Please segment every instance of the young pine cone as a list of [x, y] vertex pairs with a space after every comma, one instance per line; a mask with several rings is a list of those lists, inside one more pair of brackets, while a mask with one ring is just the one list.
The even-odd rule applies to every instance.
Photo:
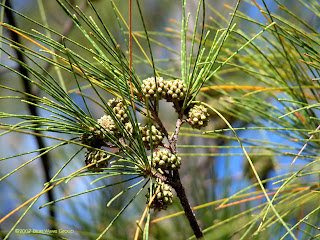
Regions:
[[[131, 122], [128, 122], [124, 124], [124, 126], [127, 131], [132, 137], [136, 137], [136, 134], [135, 134], [133, 126]], [[138, 123], [138, 126], [141, 131], [141, 123]]]
[[129, 120], [124, 104], [123, 106], [123, 102], [122, 101], [118, 103], [113, 109], [114, 112], [118, 119], [123, 123], [129, 122], [127, 121]]
[[[168, 206], [172, 204], [173, 195], [171, 186], [162, 182], [160, 179], [157, 179], [157, 182], [153, 184], [152, 191], [152, 196], [154, 195], [159, 185], [160, 185], [160, 188], [153, 201], [149, 207], [159, 211], [167, 209]], [[147, 201], [147, 203], [149, 203], [150, 197], [150, 189], [148, 189], [148, 191], [146, 195]]]
[[189, 111], [188, 115], [190, 120], [189, 123], [190, 124], [192, 128], [200, 129], [203, 127], [207, 126], [209, 119], [210, 114], [208, 113], [208, 109], [202, 105], [194, 105]]
[[165, 82], [165, 99], [169, 102], [177, 101], [181, 100], [185, 97], [187, 88], [182, 80], [170, 80]]
[[[104, 152], [96, 150], [89, 150], [85, 155], [85, 164], [88, 165], [94, 163], [96, 163], [95, 164], [87, 169], [91, 170], [93, 172], [100, 172], [104, 171], [100, 168], [107, 168], [108, 166], [108, 160], [110, 160], [110, 155], [109, 155]], [[101, 159], [105, 159], [105, 161], [98, 162], [99, 160], [103, 160]]]
[[151, 156], [148, 157], [150, 162], [152, 161], [152, 167], [156, 169], [167, 170], [176, 170], [180, 168], [181, 162], [181, 158], [176, 155], [172, 154], [166, 149], [162, 149], [156, 152], [153, 152], [153, 155], [151, 159]]
[[114, 108], [117, 104], [121, 102], [122, 100], [118, 98], [113, 98], [109, 100], [107, 104], [112, 108]]
[[157, 97], [157, 93], [160, 100], [164, 95], [165, 94], [164, 91], [165, 83], [163, 79], [164, 78], [158, 77], [155, 79], [157, 80], [156, 82], [154, 77], [153, 77], [143, 80], [142, 86], [141, 86], [143, 94], [150, 100], [155, 100]]
[[151, 127], [151, 132], [150, 130], [150, 126], [146, 125], [148, 126], [140, 127], [140, 129], [142, 136], [142, 140], [146, 148], [149, 150], [151, 149], [151, 138], [152, 140], [152, 144], [153, 148], [155, 148], [160, 145], [163, 139], [163, 135], [153, 124]]
[[124, 105], [122, 100], [113, 98], [114, 99], [112, 99], [108, 101], [108, 105], [113, 109], [113, 111], [119, 120], [120, 121], [123, 123], [129, 122], [128, 121], [129, 119], [127, 114], [127, 110]]
[[91, 130], [90, 131], [83, 133], [80, 138], [81, 142], [82, 143], [89, 146], [96, 148], [100, 148], [103, 144], [104, 140], [104, 137], [100, 130]]
[[126, 122], [124, 126], [128, 133], [132, 136], [134, 135], [133, 132], [134, 134], [134, 130], [131, 122], [127, 122], [127, 124]]
[[[118, 137], [120, 136], [120, 133], [117, 126], [114, 121], [110, 115], [104, 115], [104, 116], [97, 120], [98, 124], [102, 127], [102, 131], [106, 131], [110, 134], [115, 136]], [[108, 139], [103, 139], [107, 142], [108, 142]], [[106, 135], [105, 137], [107, 137]]]

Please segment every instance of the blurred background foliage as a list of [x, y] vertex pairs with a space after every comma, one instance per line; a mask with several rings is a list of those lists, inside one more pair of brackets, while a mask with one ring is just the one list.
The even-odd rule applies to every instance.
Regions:
[[[309, 139], [308, 131], [316, 130], [318, 121], [310, 120], [310, 116], [317, 118], [317, 109], [298, 112], [288, 120], [282, 120], [278, 117], [299, 107], [299, 101], [308, 104], [318, 103], [318, 93], [314, 93], [310, 90], [302, 91], [293, 100], [287, 91], [295, 87], [299, 81], [305, 83], [308, 75], [312, 78], [319, 77], [317, 70], [307, 68], [306, 73], [301, 75], [301, 69], [293, 59], [293, 55], [300, 59], [299, 52], [303, 53], [303, 46], [291, 47], [286, 50], [290, 53], [290, 49], [294, 52], [288, 59], [292, 64], [291, 69], [287, 71], [288, 63], [279, 46], [281, 42], [270, 32], [259, 38], [233, 58], [231, 64], [224, 66], [206, 86], [251, 86], [250, 91], [259, 90], [254, 87], [282, 87], [287, 84], [286, 92], [278, 89], [260, 94], [254, 94], [243, 100], [243, 95], [249, 93], [247, 88], [231, 89], [220, 88], [201, 92], [199, 99], [217, 108], [231, 124], [235, 128], [242, 128], [237, 133], [248, 151], [262, 181], [271, 177], [270, 181], [263, 184], [268, 190], [281, 185], [272, 185], [272, 178], [303, 168], [307, 163], [317, 160], [318, 141], [310, 142], [305, 152], [313, 157], [300, 159], [292, 167], [290, 164], [305, 142], [297, 139]], [[181, 176], [192, 206], [215, 202], [208, 207], [203, 207], [195, 212], [203, 229], [215, 226], [214, 230], [207, 229], [206, 239], [240, 239], [247, 226], [258, 211], [253, 211], [232, 221], [233, 217], [266, 202], [263, 197], [215, 210], [219, 203], [214, 201], [229, 197], [241, 190], [257, 182], [245, 156], [225, 122], [212, 113], [211, 121], [206, 130], [218, 130], [212, 135], [183, 128], [179, 140], [179, 152], [183, 159]], [[106, 203], [121, 190], [119, 185], [59, 202], [55, 206], [60, 229], [75, 230], [74, 235], [63, 235], [71, 239], [94, 239], [103, 231], [110, 221], [128, 201], [133, 193], [129, 191], [107, 208]], [[151, 44], [157, 67], [167, 75], [179, 76], [180, 60], [179, 52], [180, 40], [181, 4], [175, 1], [163, 0], [159, 1], [141, 0], [144, 19], [151, 38]], [[1, 215], [5, 215], [14, 208], [39, 192], [45, 183], [42, 169], [38, 160], [33, 162], [0, 183], [0, 201]], [[266, 18], [251, 1], [243, 0], [240, 4], [234, 23], [236, 23], [235, 31], [224, 45], [218, 60], [222, 62], [268, 23]], [[315, 1], [281, 1], [295, 16], [279, 8], [278, 1], [266, 1], [269, 12], [306, 32], [311, 32], [318, 39], [320, 5]], [[146, 203], [144, 193], [137, 198], [114, 224], [104, 239], [131, 239], [135, 230], [135, 221], [139, 219]], [[88, 47], [90, 44], [68, 18], [55, 1], [43, 1], [46, 19], [51, 28]], [[150, 239], [185, 239], [193, 235], [184, 215], [179, 215], [150, 225]], [[219, 28], [226, 28], [236, 3], [234, 0], [216, 1], [207, 0], [206, 29], [210, 29], [213, 33]], [[13, 132], [0, 137], [0, 158], [6, 157], [37, 149], [33, 136]], [[47, 208], [37, 209], [47, 201], [43, 195], [19, 225], [19, 229], [46, 229], [49, 221]], [[122, 48], [126, 44], [124, 40], [111, 5], [109, 1], [95, 0], [94, 3], [104, 21]], [[74, 179], [67, 185], [57, 187], [53, 191], [56, 199], [92, 188], [90, 184], [94, 177], [87, 176]], [[34, 0], [12, 0], [12, 5], [15, 10], [43, 23], [38, 3]], [[52, 165], [51, 174], [56, 172], [74, 150], [73, 146], [66, 145], [49, 153]], [[146, 78], [153, 74], [152, 68], [148, 66], [138, 46], [134, 44], [133, 48], [135, 69], [141, 79]], [[275, 219], [270, 218], [270, 227], [250, 239], [279, 239], [286, 232], [280, 223], [272, 224]], [[6, 174], [37, 155], [31, 154], [0, 162], [0, 177]], [[0, 68], [0, 84], [22, 90], [21, 80], [17, 75], [4, 68]], [[8, 99], [1, 99], [0, 108], [3, 113], [28, 114], [27, 106]], [[133, 7], [133, 29], [142, 43], [143, 48], [148, 49], [138, 9]], [[286, 222], [294, 224], [311, 209], [315, 209], [320, 202], [315, 200], [312, 207], [310, 203], [287, 217]], [[297, 239], [308, 239], [319, 234], [319, 228], [305, 225], [295, 232]], [[62, 72], [66, 86], [75, 102], [82, 107], [81, 97], [71, 90], [77, 87], [70, 74]], [[168, 109], [168, 103], [162, 103], [161, 113], [169, 130], [175, 130], [171, 123], [177, 118]], [[44, 29], [16, 15], [18, 27], [27, 31], [34, 29], [44, 34]], [[169, 215], [181, 211], [181, 207], [176, 198], [174, 204], [167, 211], [151, 213], [153, 219]], [[69, 166], [66, 173], [84, 167], [84, 152], [81, 152]], [[2, 232], [6, 233], [21, 215], [17, 213], [0, 226]], [[128, 17], [128, 3], [122, 0], [114, 1], [123, 16]], [[87, 15], [92, 15], [91, 10], [84, 0], [73, 0], [72, 4], [79, 5]], [[303, 182], [316, 184], [318, 180], [318, 173], [302, 179], [296, 187], [304, 186]], [[103, 114], [96, 104], [89, 102], [89, 108], [97, 120]], [[16, 69], [16, 63], [8, 60], [6, 55], [2, 53], [1, 62]], [[188, 1], [187, 12], [194, 12], [198, 5], [198, 1]], [[35, 235], [13, 235], [14, 239], [40, 239]], [[57, 76], [57, 68], [41, 63], [46, 67], [53, 76]], [[23, 45], [38, 51], [39, 47], [23, 39]], [[101, 185], [121, 180], [121, 177], [102, 181]], [[0, 88], [0, 96], [12, 95], [10, 91]], [[280, 98], [295, 101], [295, 106], [279, 101]], [[254, 191], [259, 191], [260, 187], [257, 183], [249, 192], [254, 196]], [[191, 35], [195, 20], [191, 16], [189, 25]], [[1, 119], [2, 123], [14, 124], [13, 119]], [[57, 141], [45, 139], [46, 145], [57, 144]], [[299, 199], [300, 192], [292, 193], [292, 199]], [[2, 35], [9, 36], [8, 29], [2, 28]], [[279, 211], [285, 211], [286, 204], [279, 205]], [[319, 227], [319, 219], [313, 215], [315, 225]], [[290, 26], [283, 27], [297, 37], [299, 34], [289, 30]], [[267, 131], [268, 127], [287, 129]], [[86, 88], [85, 93], [89, 95], [94, 92]], [[311, 99], [304, 99], [307, 94], [314, 95]], [[214, 33], [206, 43], [210, 46]], [[263, 126], [262, 130], [248, 129]], [[47, 112], [40, 111], [40, 115], [47, 116]], [[294, 128], [306, 131], [289, 131]], [[74, 49], [82, 56], [81, 49]], [[303, 19], [303, 23], [297, 20], [297, 16]], [[319, 46], [315, 44], [314, 49], [319, 51]], [[3, 45], [8, 52], [13, 50]], [[108, 100], [111, 96], [103, 93]], [[311, 170], [317, 173], [318, 167]], [[277, 17], [274, 21], [281, 22]], [[262, 1], [256, 1], [262, 6]], [[58, 40], [58, 36], [51, 37]], [[305, 37], [304, 41], [311, 41]]]

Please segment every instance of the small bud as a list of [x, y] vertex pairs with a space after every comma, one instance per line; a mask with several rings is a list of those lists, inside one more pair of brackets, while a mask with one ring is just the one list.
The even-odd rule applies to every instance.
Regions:
[[[107, 168], [108, 166], [108, 161], [109, 161], [111, 156], [106, 153], [102, 151], [94, 150], [89, 150], [85, 155], [85, 164], [87, 165], [95, 163], [94, 164], [94, 165], [87, 168], [93, 172], [101, 172], [104, 170], [100, 168]], [[104, 160], [102, 161], [99, 160]], [[99, 161], [101, 162], [98, 162]]]
[[104, 115], [104, 116], [97, 120], [98, 124], [102, 127], [102, 131], [104, 134], [106, 139], [104, 140], [108, 142], [108, 138], [107, 133], [108, 133], [115, 136], [120, 137], [120, 133], [118, 128], [114, 121], [110, 115]]
[[[162, 149], [156, 152], [153, 152], [152, 158], [150, 157], [149, 156], [150, 165], [151, 165], [156, 169], [160, 169], [164, 171], [169, 170], [176, 170], [180, 168], [181, 162], [181, 158], [176, 155], [172, 154], [166, 149]], [[152, 160], [152, 165], [151, 162], [151, 158]]]
[[[167, 208], [171, 203], [172, 205], [172, 197], [173, 199], [172, 189], [170, 185], [164, 183], [159, 179], [157, 179], [156, 183], [153, 183], [152, 190], [152, 195], [155, 194], [156, 190], [159, 189], [159, 191], [156, 195], [154, 200], [153, 201], [149, 207], [159, 211], [167, 209]], [[147, 200], [147, 204], [149, 202], [150, 198], [150, 189], [148, 189], [148, 191], [146, 195]], [[159, 186], [160, 184], [160, 188], [158, 188]]]
[[152, 77], [144, 80], [143, 81], [142, 86], [141, 84], [142, 91], [145, 95], [145, 96], [151, 100], [155, 100], [158, 96], [159, 99], [163, 98], [164, 81], [163, 78], [159, 77], [156, 78], [156, 81], [154, 77]]
[[190, 120], [189, 123], [193, 129], [194, 128], [199, 129], [206, 126], [208, 123], [210, 114], [208, 113], [208, 109], [202, 105], [195, 105], [189, 110], [188, 115]]
[[152, 140], [152, 144], [153, 148], [155, 148], [160, 145], [163, 139], [163, 134], [153, 125], [151, 126], [151, 130], [150, 132], [150, 127], [147, 125], [148, 126], [140, 127], [140, 129], [142, 136], [142, 140], [146, 148], [149, 150], [151, 149], [151, 138]]
[[183, 81], [181, 80], [170, 80], [165, 82], [165, 92], [166, 90], [165, 99], [170, 102], [177, 101], [178, 101], [182, 100], [185, 96], [186, 92], [186, 87]]

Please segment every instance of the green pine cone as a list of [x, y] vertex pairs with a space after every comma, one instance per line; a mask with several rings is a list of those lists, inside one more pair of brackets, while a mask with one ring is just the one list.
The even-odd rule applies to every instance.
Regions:
[[129, 121], [129, 119], [126, 111], [125, 106], [124, 106], [122, 101], [120, 101], [113, 109], [113, 111], [119, 120], [120, 121], [123, 123], [125, 123]]
[[[168, 206], [172, 204], [173, 195], [171, 186], [162, 182], [160, 179], [159, 180], [158, 178], [156, 183], [153, 183], [152, 192], [152, 196], [154, 195], [159, 185], [160, 185], [160, 187], [159, 191], [156, 195], [153, 201], [150, 206], [152, 209], [160, 211], [162, 210], [166, 210]], [[150, 197], [150, 189], [149, 187], [147, 194], [146, 193], [147, 203], [149, 203]]]
[[[97, 120], [98, 124], [102, 127], [102, 130], [108, 132], [108, 133], [117, 137], [120, 137], [120, 133], [117, 126], [111, 116], [107, 115], [104, 115], [104, 116]], [[107, 136], [104, 135], [105, 139], [104, 139], [107, 143], [108, 141]]]
[[122, 100], [118, 98], [112, 98], [114, 99], [110, 99], [108, 102], [108, 105], [112, 108], [114, 108], [117, 104], [121, 102]]
[[108, 105], [110, 106], [117, 117], [122, 123], [124, 123], [128, 122], [129, 119], [127, 114], [127, 110], [125, 109], [125, 105], [124, 105], [122, 100], [120, 99], [116, 99], [114, 98], [108, 101]]
[[100, 130], [91, 130], [90, 131], [83, 133], [80, 138], [81, 142], [82, 143], [89, 146], [96, 148], [100, 148], [103, 144], [104, 140], [104, 137]]
[[157, 97], [157, 93], [159, 99], [163, 98], [165, 93], [164, 94], [164, 89], [165, 85], [164, 81], [162, 77], [158, 77], [156, 78], [157, 82], [156, 82], [154, 77], [152, 77], [144, 80], [141, 86], [143, 94], [150, 100], [155, 100]]
[[207, 126], [209, 119], [210, 114], [208, 113], [208, 109], [202, 105], [194, 105], [189, 111], [188, 115], [189, 117], [189, 124], [190, 124], [192, 128], [200, 129], [203, 127]]
[[163, 135], [153, 124], [151, 127], [151, 132], [150, 130], [150, 126], [146, 125], [148, 126], [140, 127], [140, 129], [142, 136], [142, 140], [146, 148], [149, 150], [151, 149], [151, 138], [152, 140], [152, 144], [153, 148], [155, 148], [160, 145], [163, 139]]
[[134, 130], [131, 122], [127, 122], [127, 124], [126, 122], [124, 126], [125, 128], [132, 137], [133, 135], [134, 131], [133, 133]]
[[[136, 137], [136, 133], [135, 135], [134, 130], [132, 123], [130, 122], [128, 122], [124, 124], [124, 126], [127, 131], [132, 137]], [[140, 123], [138, 123], [138, 126], [141, 131]]]
[[[95, 163], [94, 165], [88, 168], [90, 171], [95, 172], [100, 172], [104, 171], [100, 168], [107, 168], [108, 166], [108, 162], [110, 159], [110, 155], [104, 152], [96, 150], [89, 150], [85, 155], [85, 164], [88, 165], [94, 163]], [[98, 162], [99, 160], [103, 160], [101, 159], [107, 159], [104, 161]]]
[[186, 87], [183, 81], [181, 80], [170, 80], [165, 82], [165, 99], [170, 102], [183, 100], [186, 95]]
[[151, 156], [148, 157], [151, 164], [152, 161], [152, 167], [156, 169], [167, 170], [176, 170], [180, 168], [181, 162], [181, 158], [171, 153], [166, 149], [162, 149], [160, 150], [155, 152], [154, 151], [151, 159]]

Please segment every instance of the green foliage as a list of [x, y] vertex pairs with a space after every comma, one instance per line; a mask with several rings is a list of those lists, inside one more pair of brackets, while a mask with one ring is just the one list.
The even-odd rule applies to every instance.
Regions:
[[[10, 222], [1, 229], [6, 239], [14, 234], [15, 228], [32, 228], [26, 221], [28, 214], [43, 219], [34, 205], [40, 202], [40, 208], [52, 208], [60, 215], [58, 227], [77, 229], [76, 237], [92, 239], [131, 239], [137, 229], [142, 231], [143, 239], [181, 239], [198, 237], [188, 209], [191, 202], [206, 239], [286, 239], [315, 239], [320, 236], [318, 224], [319, 200], [319, 94], [320, 46], [318, 26], [312, 19], [320, 19], [319, 4], [315, 1], [296, 1], [296, 8], [285, 1], [236, 1], [233, 7], [225, 5], [233, 13], [229, 19], [210, 1], [199, 0], [196, 4], [191, 1], [183, 0], [181, 6], [177, 3], [169, 3], [181, 10], [181, 23], [172, 22], [178, 30], [167, 28], [170, 33], [150, 30], [146, 10], [148, 2], [144, 6], [137, 0], [134, 8], [133, 49], [129, 48], [128, 40], [127, 5], [111, 0], [108, 7], [114, 14], [112, 21], [107, 21], [100, 8], [106, 8], [105, 3], [91, 0], [86, 1], [87, 10], [77, 6], [68, 0], [56, 0], [55, 4], [74, 28], [74, 33], [63, 34], [50, 25], [42, 1], [37, 1], [42, 20], [36, 20], [24, 13], [9, 9], [19, 16], [19, 21], [28, 22], [34, 26], [33, 30], [1, 23], [1, 52], [12, 61], [1, 61], [0, 66], [25, 79], [34, 91], [30, 92], [12, 84], [2, 76], [0, 85], [1, 101], [13, 102], [18, 106], [33, 106], [41, 110], [39, 116], [3, 108], [0, 113], [0, 137], [7, 140], [16, 133], [40, 137], [48, 140], [49, 147], [0, 156], [1, 166], [17, 158], [23, 158], [23, 162], [9, 168], [1, 168], [1, 181], [9, 183], [8, 179], [18, 178], [16, 172], [23, 176], [36, 159], [47, 154], [57, 160], [51, 181], [44, 183], [43, 190], [31, 183], [32, 196], [18, 198], [20, 206], [1, 218], [0, 223]], [[38, 198], [51, 190], [56, 192], [58, 196], [54, 201], [43, 203]], [[235, 175], [232, 161], [244, 160], [241, 177]], [[17, 33], [23, 40], [21, 44], [7, 36], [7, 31]], [[136, 226], [135, 221], [140, 218], [146, 206], [162, 212], [147, 210], [146, 217]], [[71, 189], [75, 181], [85, 181], [82, 188]], [[11, 62], [21, 65], [28, 73], [20, 72]], [[189, 222], [181, 217], [183, 208]], [[70, 206], [70, 211], [63, 209], [64, 204]], [[17, 57], [16, 53], [23, 54], [24, 60]], [[80, 209], [93, 209], [83, 214]], [[133, 57], [132, 67], [129, 59], [131, 53]], [[8, 8], [3, 1], [1, 9]], [[249, 9], [260, 12], [254, 15]], [[83, 219], [84, 214], [92, 219]], [[23, 207], [25, 212], [17, 214]], [[71, 236], [59, 234], [67, 239]], [[84, 203], [77, 198], [87, 199]]]

